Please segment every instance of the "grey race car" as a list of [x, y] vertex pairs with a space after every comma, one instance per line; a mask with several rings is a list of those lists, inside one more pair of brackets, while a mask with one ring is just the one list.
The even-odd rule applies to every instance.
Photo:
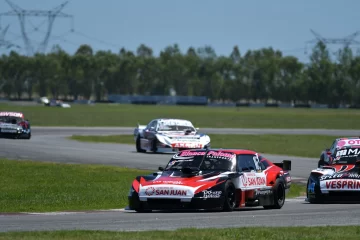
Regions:
[[138, 125], [134, 130], [134, 139], [136, 144], [136, 148], [137, 152], [144, 152], [148, 151], [157, 152], [175, 152], [188, 149], [205, 149], [210, 148], [210, 138], [208, 135], [204, 134], [198, 132], [198, 128], [195, 128], [192, 123], [188, 120], [181, 119], [177, 119], [159, 118], [151, 121], [146, 125]]

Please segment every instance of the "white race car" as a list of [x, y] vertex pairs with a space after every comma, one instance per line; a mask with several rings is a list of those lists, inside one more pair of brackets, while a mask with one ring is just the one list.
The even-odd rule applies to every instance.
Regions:
[[192, 123], [188, 120], [180, 119], [172, 119], [163, 118], [150, 121], [148, 125], [138, 125], [134, 130], [134, 139], [136, 143], [136, 148], [137, 152], [144, 152], [148, 151], [157, 152], [167, 152], [171, 153], [187, 149], [203, 149], [210, 148], [210, 138], [208, 135], [199, 133], [198, 131], [199, 129], [194, 127]]

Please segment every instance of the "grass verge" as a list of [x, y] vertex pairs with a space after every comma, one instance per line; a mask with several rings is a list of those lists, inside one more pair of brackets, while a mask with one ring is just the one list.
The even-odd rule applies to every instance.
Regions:
[[20, 232], [0, 233], [0, 239], [22, 239], [25, 237], [30, 240], [33, 239], [39, 240], [44, 239], [87, 239], [118, 239], [135, 240], [150, 239], [165, 240], [174, 239], [178, 240], [189, 239], [226, 240], [248, 239], [265, 240], [291, 239], [304, 240], [337, 240], [341, 238], [349, 240], [357, 240], [360, 233], [360, 228], [357, 226], [331, 226], [330, 232], [328, 226], [314, 227], [255, 227], [233, 228], [217, 229], [213, 228], [209, 229], [193, 229], [195, 228], [180, 229], [172, 231], [153, 231], [131, 232], [90, 231], [60, 231], [38, 232]]
[[118, 104], [120, 105], [98, 104], [93, 106], [83, 105], [74, 105], [68, 109], [39, 106], [23, 106], [0, 104], [0, 111], [22, 111], [34, 126], [127, 126], [134, 127], [137, 123], [146, 124], [151, 120], [155, 118], [166, 117], [183, 118], [191, 120], [196, 127], [215, 127], [219, 128], [223, 127], [246, 128], [312, 128], [335, 129], [359, 129], [358, 119], [360, 115], [360, 111], [355, 109], [293, 109], [271, 108], [215, 108], [203, 106], [147, 106]]
[[[0, 212], [40, 212], [53, 211], [76, 210], [86, 210], [107, 209], [122, 208], [127, 206], [127, 195], [133, 178], [138, 175], [152, 173], [150, 171], [95, 165], [71, 164], [48, 163], [28, 161], [18, 161], [14, 160], [0, 159]], [[302, 194], [304, 190], [303, 186], [292, 185], [295, 187], [290, 191], [290, 196], [294, 197]]]
[[[321, 151], [330, 145], [336, 137], [335, 136], [313, 135], [273, 135], [269, 134], [261, 135], [232, 135], [210, 134], [211, 140], [211, 146], [214, 148], [242, 148], [254, 150], [261, 153], [276, 154], [306, 157], [312, 157], [316, 158], [320, 156]], [[74, 135], [69, 139], [88, 142], [101, 142], [112, 143], [135, 144], [134, 139], [132, 135], [121, 135], [99, 136], [90, 136]]]
[[148, 173], [151, 171], [145, 171], [116, 167], [94, 165], [46, 163], [27, 161], [20, 161], [0, 159], [0, 212], [36, 212], [68, 210], [107, 209], [121, 208], [127, 206], [127, 195], [133, 178], [138, 175]]

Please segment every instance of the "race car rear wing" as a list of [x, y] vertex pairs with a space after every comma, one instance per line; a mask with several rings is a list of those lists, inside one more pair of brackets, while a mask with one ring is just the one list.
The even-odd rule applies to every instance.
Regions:
[[286, 171], [290, 171], [291, 169], [291, 160], [284, 160], [280, 163], [275, 163], [273, 164], [281, 168]]

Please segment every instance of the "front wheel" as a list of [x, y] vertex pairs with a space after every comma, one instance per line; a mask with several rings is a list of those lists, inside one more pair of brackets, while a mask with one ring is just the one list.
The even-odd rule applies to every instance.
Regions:
[[231, 181], [229, 179], [225, 184], [224, 190], [225, 188], [224, 195], [225, 199], [224, 200], [223, 211], [225, 211], [230, 212], [234, 210], [236, 202], [235, 196], [235, 187]]
[[273, 188], [273, 201], [274, 201], [273, 205], [263, 206], [266, 209], [281, 209], [283, 206], [285, 202], [285, 187], [284, 182], [280, 179], [278, 178], [276, 181], [275, 185]]
[[142, 153], [146, 151], [142, 149], [141, 150], [140, 137], [139, 135], [136, 140], [136, 148], [137, 152], [142, 152]]

